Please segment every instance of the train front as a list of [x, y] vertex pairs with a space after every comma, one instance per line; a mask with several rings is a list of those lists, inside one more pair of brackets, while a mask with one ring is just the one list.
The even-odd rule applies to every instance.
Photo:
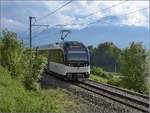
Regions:
[[88, 48], [81, 43], [79, 42], [66, 42], [65, 45], [65, 56], [66, 74], [68, 79], [72, 80], [85, 79], [89, 77], [90, 73], [90, 58]]

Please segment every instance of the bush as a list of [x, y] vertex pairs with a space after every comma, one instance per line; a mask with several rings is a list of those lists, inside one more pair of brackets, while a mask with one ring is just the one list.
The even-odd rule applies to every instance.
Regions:
[[44, 69], [44, 67], [46, 60], [43, 56], [36, 56], [35, 52], [32, 50], [26, 50], [24, 53], [24, 58], [23, 58], [25, 62], [24, 63], [25, 68], [23, 69], [25, 70], [24, 77], [24, 81], [23, 81], [25, 85], [26, 88], [29, 89], [34, 89], [34, 90], [38, 88], [38, 84], [37, 84], [39, 77], [41, 73]]
[[3, 31], [1, 36], [0, 39], [0, 64], [6, 68], [10, 71], [12, 76], [15, 77], [17, 77], [22, 74], [21, 73], [22, 69], [21, 71], [20, 68], [19, 68], [21, 64], [20, 65], [20, 61], [22, 56], [22, 46], [20, 42], [18, 40], [17, 42], [16, 34], [12, 32], [4, 31]]
[[117, 86], [121, 86], [121, 79], [118, 77], [113, 77], [107, 81], [108, 84]]
[[131, 47], [124, 49], [126, 50], [123, 50], [121, 55], [120, 58], [121, 70], [120, 70], [122, 74], [124, 77], [122, 81], [123, 88], [124, 87], [141, 93], [145, 93], [149, 91], [148, 90], [147, 85], [146, 87], [148, 73], [144, 73], [146, 72], [146, 66], [147, 62], [146, 59], [147, 55], [146, 52], [141, 43], [134, 43], [134, 42], [129, 46]]
[[31, 90], [26, 90], [21, 83], [17, 80], [12, 78], [9, 71], [0, 66], [0, 113], [5, 113], [12, 112], [10, 113], [29, 112], [36, 112], [57, 113], [63, 113], [72, 112], [72, 110], [74, 110], [76, 111], [78, 107], [80, 108], [82, 104], [80, 104], [80, 101], [65, 93], [59, 89], [48, 89], [35, 91]]
[[99, 82], [106, 83], [107, 83], [108, 80], [105, 78], [91, 74], [89, 79], [92, 80]]
[[103, 69], [99, 67], [93, 67], [91, 70], [91, 74], [93, 74], [97, 76], [100, 76], [104, 78], [109, 78], [109, 75], [106, 73], [105, 73]]
[[10, 76], [10, 72], [0, 66], [0, 100], [1, 98], [0, 105], [0, 112], [43, 112], [47, 111], [52, 112], [56, 112], [58, 111], [59, 103], [55, 101], [56, 100], [49, 95], [42, 93], [42, 91], [38, 92], [36, 91], [32, 92], [34, 91], [25, 90], [21, 83], [18, 81], [14, 79]]
[[36, 89], [38, 85], [37, 83], [38, 79], [38, 77], [40, 74], [44, 66], [44, 61], [45, 61], [44, 57], [40, 56], [36, 56], [34, 50], [23, 48], [23, 45], [18, 41], [15, 33], [6, 31], [3, 31], [0, 40], [0, 64], [4, 67], [10, 71], [12, 77], [15, 78], [20, 78], [17, 80], [23, 81], [26, 88], [31, 89]]

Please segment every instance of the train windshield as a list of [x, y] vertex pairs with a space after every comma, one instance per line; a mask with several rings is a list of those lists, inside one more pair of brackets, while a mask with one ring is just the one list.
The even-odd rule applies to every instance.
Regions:
[[69, 50], [68, 53], [68, 60], [71, 61], [87, 61], [88, 60], [88, 56], [86, 51], [77, 51]]

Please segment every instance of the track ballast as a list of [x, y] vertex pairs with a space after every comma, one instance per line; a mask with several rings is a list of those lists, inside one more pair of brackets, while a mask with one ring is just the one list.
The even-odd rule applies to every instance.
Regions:
[[139, 93], [137, 93], [127, 90], [120, 88], [114, 86], [101, 83], [96, 82], [94, 81], [88, 80], [86, 81], [81, 81], [73, 82], [73, 84], [77, 85], [77, 86], [82, 88], [86, 90], [96, 94], [99, 95], [103, 96], [110, 99], [114, 101], [122, 104], [135, 109], [146, 113], [149, 113], [149, 96], [144, 95]]

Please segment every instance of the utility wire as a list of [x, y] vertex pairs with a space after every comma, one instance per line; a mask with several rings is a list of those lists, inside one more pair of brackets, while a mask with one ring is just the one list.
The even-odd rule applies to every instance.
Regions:
[[[102, 17], [99, 19], [95, 21], [89, 23], [87, 26], [88, 28], [89, 25], [97, 23], [102, 22], [106, 24], [110, 24], [110, 23], [103, 20], [101, 20], [105, 17], [108, 17], [106, 16]], [[145, 7], [147, 8], [144, 8], [130, 12], [126, 13], [127, 14], [116, 15], [116, 16], [120, 16], [118, 17], [129, 15], [139, 11], [141, 11], [149, 8], [150, 7]], [[64, 25], [60, 24], [54, 26], [62, 26], [75, 25], [85, 25], [83, 23], [79, 24], [71, 23], [73, 24], [68, 24]], [[46, 29], [42, 31], [35, 36], [33, 37], [37, 37], [42, 33], [48, 30], [49, 29]], [[113, 16], [115, 15], [107, 15], [109, 16]], [[115, 7], [117, 5], [116, 3]], [[114, 5], [113, 4], [113, 6], [114, 6]], [[107, 7], [107, 9], [108, 9], [108, 8]], [[86, 28], [86, 27], [85, 26], [85, 28]]]
[[[60, 7], [56, 9], [52, 12], [51, 13], [44, 16], [36, 20], [35, 20], [34, 24], [38, 21], [39, 21], [46, 18], [47, 17], [55, 13], [60, 10], [64, 7], [66, 6], [72, 2], [72, 0], [70, 0], [70, 1]], [[41, 27], [40, 25], [39, 27], [35, 28], [34, 31], [35, 31]], [[29, 30], [24, 31], [26, 32], [22, 32], [25, 33]], [[45, 30], [44, 29], [44, 31], [45, 31]]]
[[[128, 1], [129, 0], [125, 0], [125, 1], [120, 2], [109, 7], [102, 9], [100, 10], [103, 11], [104, 11], [112, 8], [122, 4]], [[77, 24], [74, 22], [71, 24], [66, 25], [68, 24], [64, 25], [66, 24], [59, 24], [55, 25], [60, 27], [61, 26], [75, 25], [79, 25], [83, 24], [84, 25], [83, 23], [79, 24]], [[95, 12], [94, 12], [85, 16], [79, 17], [82, 18], [86, 18], [95, 14], [101, 11], [97, 11]], [[105, 22], [105, 23], [109, 24], [106, 22]]]
[[[86, 29], [89, 25], [97, 23], [102, 23], [102, 22], [106, 24], [110, 24], [110, 23], [103, 20], [102, 20], [104, 17], [113, 16], [115, 15], [107, 15], [108, 16], [104, 16], [97, 20], [89, 23], [87, 26], [87, 27], [85, 27]], [[129, 12], [125, 14], [116, 15], [116, 16], [120, 16], [118, 17], [129, 15], [137, 12], [140, 11], [150, 8], [148, 7], [140, 9], [133, 11]], [[61, 26], [66, 26], [71, 25], [69, 26], [76, 25], [85, 25], [83, 23], [79, 24], [71, 23], [73, 24], [69, 24], [63, 25], [60, 24], [56, 25], [60, 27]]]
[[[58, 8], [49, 14], [42, 17], [36, 20], [36, 22], [41, 20], [55, 13], [60, 10], [64, 7], [71, 3], [73, 1], [71, 0], [70, 1]], [[120, 2], [111, 6], [112, 7], [108, 7], [106, 8], [100, 10], [102, 11], [107, 10], [117, 6], [124, 3], [128, 1], [129, 0], [125, 0], [125, 1]], [[86, 18], [95, 14], [99, 12], [100, 11], [96, 11], [96, 12], [90, 14], [82, 17], [80, 18]], [[61, 24], [56, 24], [58, 25], [54, 25], [59, 27], [62, 26], [69, 26], [67, 25], [63, 24], [65, 25]], [[73, 23], [71, 24], [69, 25], [79, 25], [79, 24]], [[105, 23], [109, 24], [106, 22], [105, 22]], [[82, 24], [80, 24], [80, 25], [81, 25]], [[84, 25], [84, 24], [83, 23], [83, 25]]]
[[[45, 40], [48, 39], [47, 36], [50, 32], [49, 32], [45, 34], [47, 35], [41, 38], [42, 37], [39, 37], [41, 40]], [[38, 36], [34, 37], [34, 41], [39, 41], [38, 37], [40, 35], [42, 35], [42, 31], [41, 34], [38, 35]], [[60, 39], [55, 35], [59, 35], [61, 33], [59, 32], [55, 33], [50, 33], [56, 36], [55, 39], [57, 38]], [[51, 36], [51, 38], [52, 38], [52, 37]]]
[[37, 34], [32, 37], [35, 38], [39, 36], [41, 34], [50, 29], [45, 29], [43, 30]]
[[129, 15], [136, 12], [144, 10], [150, 8], [150, 7], [146, 7], [144, 8], [143, 8], [136, 10], [133, 11], [125, 14], [117, 15], [118, 16], [124, 16]]
[[125, 1], [120, 2], [109, 7], [102, 9], [99, 11], [94, 12], [85, 16], [80, 17], [82, 18], [86, 18], [95, 14], [101, 11], [104, 11], [112, 8], [122, 4], [128, 1], [129, 0], [125, 0]]
[[[57, 11], [61, 10], [63, 7], [67, 6], [69, 4], [73, 1], [71, 0], [65, 4], [58, 8], [53, 11], [53, 12], [50, 13], [50, 14], [48, 14], [38, 19], [34, 22], [34, 24], [38, 21], [42, 20], [42, 19], [45, 19], [47, 17], [57, 12]], [[28, 32], [28, 29], [22, 33], [25, 33]], [[34, 30], [39, 29], [39, 27], [34, 29]], [[41, 27], [41, 26], [40, 26]]]
[[[129, 15], [137, 12], [140, 11], [144, 10], [149, 8], [150, 7], [145, 7], [147, 8], [144, 8], [130, 12], [125, 14], [117, 15], [116, 16], [120, 16], [118, 17]], [[105, 17], [108, 17], [106, 16], [103, 17], [95, 21], [88, 24], [87, 26], [93, 24], [103, 21], [102, 19]], [[115, 15], [107, 15], [109, 16], [113, 16]]]
[[63, 8], [72, 2], [72, 0], [70, 0], [70, 1], [66, 3], [60, 7], [56, 9], [52, 12], [36, 20], [37, 21], [38, 21], [42, 20], [55, 13]]
[[[31, 31], [34, 32], [35, 32], [43, 26], [39, 26], [35, 28]], [[29, 27], [28, 29], [24, 31], [23, 33], [22, 31], [23, 34], [30, 31], [28, 30], [29, 29]]]
[[[108, 17], [106, 16], [105, 16], [101, 18], [88, 24], [86, 28], [85, 26], [86, 29], [89, 25], [93, 24], [98, 23], [102, 22], [100, 23], [110, 24], [110, 23], [103, 20], [101, 20], [105, 17]], [[136, 12], [144, 10], [149, 8], [150, 7], [145, 7], [147, 8], [144, 8], [130, 12], [129, 12], [125, 14], [117, 15], [116, 16], [120, 16], [118, 17], [123, 16], [124, 16], [132, 14]], [[36, 35], [33, 36], [33, 38], [37, 37], [43, 33], [44, 32], [48, 30], [49, 29], [45, 29], [43, 30]], [[84, 25], [82, 24], [69, 24], [72, 25]], [[60, 26], [59, 23], [58, 25], [54, 25], [56, 26]], [[107, 15], [109, 16], [113, 16], [115, 15]], [[62, 25], [65, 26], [69, 26], [67, 25]]]
[[33, 29], [32, 32], [35, 32], [43, 26], [38, 26], [38, 27]]

